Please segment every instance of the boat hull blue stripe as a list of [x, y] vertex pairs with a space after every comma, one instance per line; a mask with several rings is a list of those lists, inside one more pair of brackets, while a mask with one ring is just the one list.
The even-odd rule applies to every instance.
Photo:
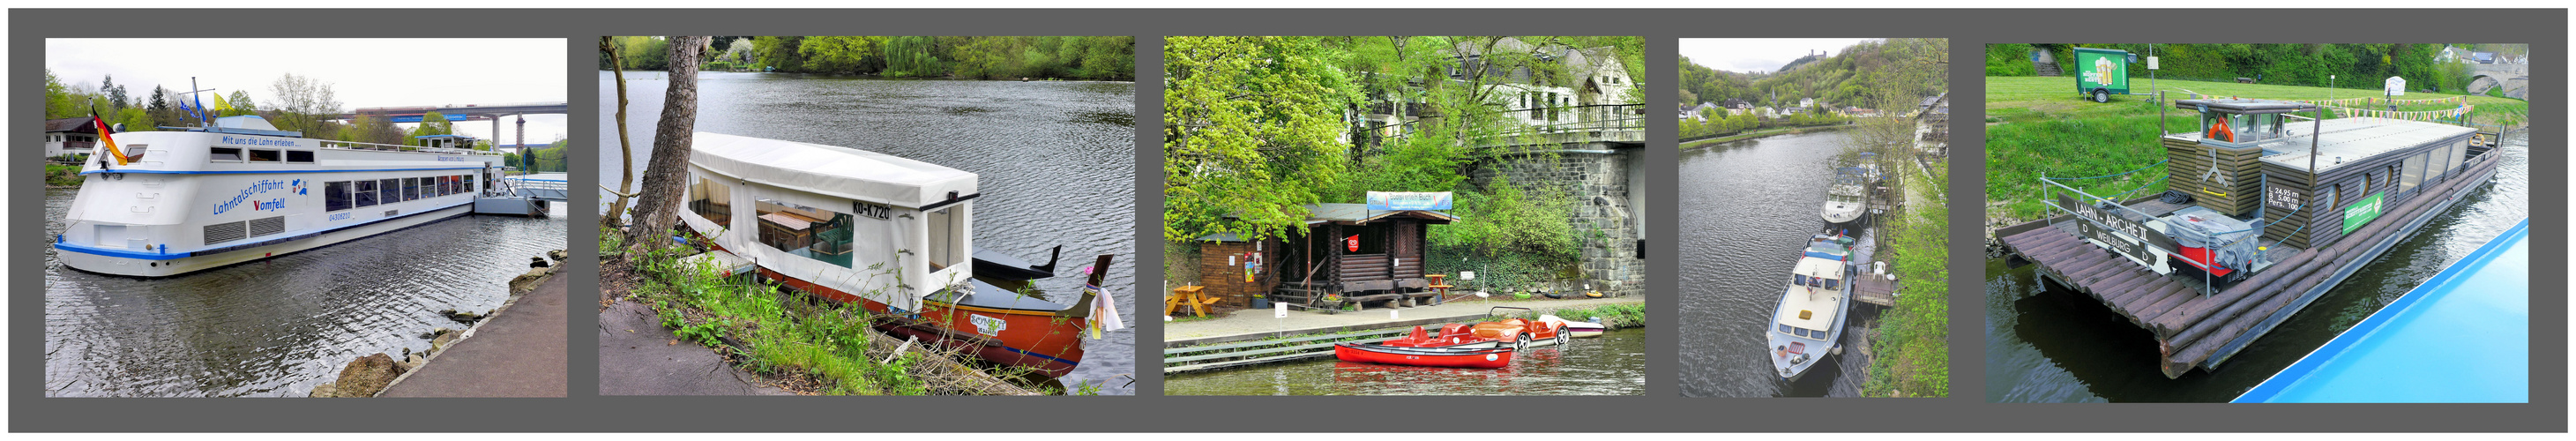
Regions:
[[444, 167], [440, 168], [367, 169], [328, 169], [306, 170], [274, 170], [213, 171], [195, 170], [127, 170], [117, 169], [84, 171], [81, 175], [112, 173], [155, 174], [279, 174], [312, 173], [367, 172], [420, 171], [443, 170], [478, 170], [486, 167]]
[[213, 254], [300, 240], [335, 231], [431, 213], [473, 203], [468, 202], [439, 207], [407, 214], [336, 227], [285, 238], [265, 240], [257, 243], [240, 245], [230, 245], [220, 248], [168, 253], [154, 252], [140, 252], [123, 249], [107, 248], [64, 242], [58, 242], [53, 245], [59, 250], [114, 257], [147, 260], [172, 260], [195, 256], [210, 250], [221, 249], [226, 250], [208, 254]]

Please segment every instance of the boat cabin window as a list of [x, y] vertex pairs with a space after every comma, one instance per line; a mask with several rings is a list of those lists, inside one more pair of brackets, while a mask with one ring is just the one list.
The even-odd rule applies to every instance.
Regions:
[[2423, 181], [2428, 152], [2408, 156], [2404, 161], [2400, 184], [2396, 193], [2403, 193], [2410, 192]]
[[2202, 133], [2206, 139], [2218, 141], [2240, 143], [2260, 141], [2281, 137], [2283, 133], [2282, 114], [2244, 114], [2213, 112], [2203, 112], [2201, 121]]
[[2430, 159], [2425, 174], [2425, 182], [2438, 182], [2454, 161], [2450, 156], [2451, 148], [2434, 148], [2427, 152]]
[[1792, 333], [1795, 328], [1789, 325], [1785, 324], [1777, 324], [1779, 332], [1786, 334]]
[[268, 149], [248, 149], [249, 157], [250, 162], [280, 162], [283, 158], [281, 151]]
[[967, 249], [968, 220], [969, 206], [961, 203], [930, 212], [926, 215], [930, 242], [928, 255], [935, 272], [938, 269], [966, 263], [971, 251]]
[[851, 267], [853, 246], [852, 215], [773, 200], [759, 200], [756, 204], [760, 242], [783, 252], [844, 267]]
[[243, 160], [242, 149], [238, 148], [218, 147], [210, 148], [209, 159], [210, 162], [239, 162]]
[[370, 207], [376, 205], [378, 200], [377, 193], [378, 189], [377, 181], [371, 180], [354, 181], [353, 192], [353, 206], [358, 207]]
[[291, 150], [285, 152], [286, 158], [286, 162], [293, 163], [311, 163], [315, 162], [315, 152], [311, 151], [303, 151]]
[[379, 204], [390, 204], [400, 202], [404, 199], [400, 195], [400, 179], [383, 179], [379, 181]]
[[350, 196], [350, 182], [341, 181], [339, 182], [326, 182], [323, 189], [326, 211], [340, 211], [353, 208], [353, 202]]
[[127, 160], [132, 161], [140, 161], [144, 159], [149, 149], [147, 144], [132, 144], [123, 149], [127, 156]]
[[476, 191], [475, 184], [475, 175], [471, 174], [467, 174], [465, 175], [461, 175], [461, 183], [463, 191], [470, 193]]
[[731, 188], [724, 184], [704, 177], [700, 177], [688, 186], [687, 191], [689, 200], [688, 209], [699, 216], [720, 225], [730, 225], [731, 201]]
[[403, 178], [403, 188], [401, 192], [403, 200], [407, 201], [420, 199], [421, 178]]

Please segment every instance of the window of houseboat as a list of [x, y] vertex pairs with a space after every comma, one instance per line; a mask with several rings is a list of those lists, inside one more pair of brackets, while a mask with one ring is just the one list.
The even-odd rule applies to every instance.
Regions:
[[729, 186], [704, 177], [698, 177], [687, 189], [689, 199], [688, 208], [692, 213], [720, 225], [730, 225], [731, 195], [732, 191]]
[[400, 179], [383, 179], [379, 181], [379, 204], [390, 204], [400, 202], [404, 199], [399, 195], [400, 187]]
[[293, 163], [311, 163], [315, 162], [315, 153], [311, 151], [290, 150], [285, 152], [286, 158], [286, 162]]
[[2438, 182], [2453, 162], [2450, 156], [2452, 150], [2446, 147], [2431, 149], [2428, 153], [2430, 160], [2426, 168], [2424, 181], [2429, 182]]
[[2403, 166], [2403, 174], [2397, 193], [2409, 192], [2423, 182], [2424, 170], [2427, 160], [2428, 153], [2421, 153], [2406, 157]]
[[756, 203], [760, 242], [784, 252], [844, 267], [851, 267], [853, 244], [852, 215], [773, 200], [761, 200]]
[[1779, 332], [1786, 334], [1791, 334], [1795, 328], [1789, 325], [1785, 324], [1779, 324], [1778, 327]]
[[2469, 141], [2465, 139], [2456, 141], [2450, 148], [2453, 152], [2452, 157], [2453, 162], [2444, 164], [2447, 167], [2454, 168], [2458, 168], [2465, 163]]
[[403, 178], [403, 183], [404, 187], [402, 191], [403, 199], [407, 201], [420, 199], [420, 186], [421, 188], [420, 178]]
[[342, 181], [338, 182], [326, 182], [323, 189], [325, 200], [326, 211], [339, 211], [353, 208], [353, 202], [350, 196], [350, 182]]
[[354, 207], [370, 207], [378, 204], [377, 181], [371, 180], [354, 181], [353, 198]]
[[455, 194], [455, 178], [452, 176], [441, 176], [437, 177], [438, 183], [438, 195], [443, 196]]
[[475, 185], [476, 177], [474, 174], [461, 175], [461, 183], [463, 191], [470, 193], [476, 191]]
[[243, 160], [242, 149], [238, 148], [215, 147], [210, 149], [209, 161], [214, 162], [238, 162]]
[[957, 204], [927, 213], [928, 235], [931, 243], [927, 245], [930, 250], [929, 257], [934, 268], [944, 268], [965, 263], [971, 253], [967, 248], [967, 220], [970, 207], [965, 204]]
[[282, 155], [279, 150], [261, 149], [252, 149], [248, 151], [250, 162], [278, 162], [282, 160]]

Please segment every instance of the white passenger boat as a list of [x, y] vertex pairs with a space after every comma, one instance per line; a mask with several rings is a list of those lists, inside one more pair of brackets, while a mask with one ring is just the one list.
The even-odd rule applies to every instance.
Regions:
[[54, 239], [59, 258], [67, 267], [94, 273], [146, 277], [172, 276], [311, 249], [467, 214], [481, 189], [504, 173], [499, 154], [458, 148], [387, 145], [301, 138], [299, 132], [281, 131], [255, 115], [220, 118], [210, 127], [108, 134], [82, 170], [83, 185], [66, 214], [64, 231]]
[[1819, 234], [1814, 236], [1795, 265], [1792, 276], [1776, 309], [1774, 319], [1766, 333], [1771, 350], [1769, 358], [1782, 379], [1793, 381], [1803, 376], [1810, 368], [1837, 348], [1851, 304], [1849, 276], [1855, 273], [1849, 258], [1854, 239], [1848, 236]]

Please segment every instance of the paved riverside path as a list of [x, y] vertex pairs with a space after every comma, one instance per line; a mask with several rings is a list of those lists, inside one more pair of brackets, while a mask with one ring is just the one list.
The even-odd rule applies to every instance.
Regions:
[[794, 395], [779, 388], [760, 384], [754, 376], [732, 366], [709, 348], [692, 341], [682, 340], [662, 325], [651, 307], [632, 301], [620, 300], [598, 313], [599, 394], [610, 396], [633, 395], [662, 396], [711, 395]]
[[378, 395], [382, 397], [566, 397], [567, 377], [567, 277], [558, 272], [503, 311], [477, 327], [471, 337], [455, 343], [428, 363]]
[[[1275, 319], [1270, 309], [1247, 309], [1228, 313], [1228, 317], [1209, 320], [1165, 323], [1165, 346], [1210, 344], [1275, 337], [1359, 330], [1368, 330], [1431, 324], [1483, 321], [1492, 306], [1526, 307], [1541, 313], [1566, 308], [1587, 308], [1621, 303], [1643, 304], [1644, 297], [1556, 300], [1475, 300], [1471, 297], [1438, 305], [1396, 309], [1377, 308], [1334, 314], [1292, 310], [1285, 319]], [[1387, 311], [1399, 311], [1398, 318], [1390, 319]], [[1564, 317], [1570, 320], [1583, 321], [1587, 317]], [[1505, 313], [1519, 312], [1507, 309]]]

